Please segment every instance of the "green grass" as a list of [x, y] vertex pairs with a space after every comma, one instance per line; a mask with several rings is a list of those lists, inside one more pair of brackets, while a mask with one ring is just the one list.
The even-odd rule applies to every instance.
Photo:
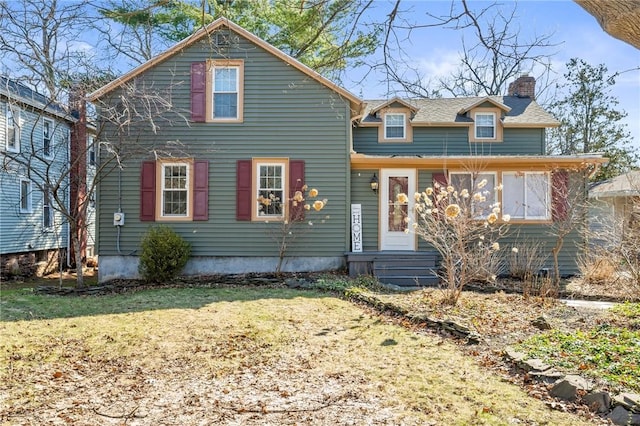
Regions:
[[578, 372], [596, 378], [603, 378], [613, 385], [635, 392], [640, 392], [640, 330], [637, 326], [640, 315], [640, 304], [627, 303], [619, 305], [611, 309], [608, 322], [603, 322], [585, 330], [576, 330], [572, 332], [566, 332], [554, 330], [535, 336], [521, 343], [517, 348], [524, 351], [532, 358], [539, 358], [550, 364], [568, 371]]
[[158, 424], [170, 419], [179, 424], [281, 424], [287, 422], [306, 424], [374, 423], [379, 424], [543, 424], [566, 425], [588, 424], [576, 415], [550, 410], [542, 401], [528, 396], [523, 390], [483, 368], [451, 342], [427, 333], [417, 333], [386, 321], [346, 301], [322, 292], [264, 288], [163, 288], [112, 296], [63, 298], [37, 295], [25, 290], [2, 291], [0, 331], [0, 424], [47, 424], [61, 420], [71, 424], [104, 424], [112, 415], [127, 423], [126, 413], [140, 415], [139, 424]]

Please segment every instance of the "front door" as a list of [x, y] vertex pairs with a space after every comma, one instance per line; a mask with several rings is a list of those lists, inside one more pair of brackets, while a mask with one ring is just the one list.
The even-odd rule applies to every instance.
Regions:
[[[411, 223], [407, 218], [413, 218], [414, 195], [416, 184], [416, 173], [414, 169], [383, 169], [381, 172], [380, 198], [381, 206], [381, 227], [380, 250], [415, 250], [415, 235], [411, 232], [406, 231], [410, 229]], [[408, 199], [403, 202], [398, 201], [398, 194], [405, 193]]]

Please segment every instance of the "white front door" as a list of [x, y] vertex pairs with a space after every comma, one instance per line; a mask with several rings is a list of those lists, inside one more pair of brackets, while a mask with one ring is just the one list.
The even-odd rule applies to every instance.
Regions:
[[[381, 219], [380, 250], [415, 250], [415, 233], [409, 232], [413, 216], [414, 196], [416, 184], [416, 171], [412, 169], [383, 169], [380, 174], [381, 178], [380, 187]], [[400, 193], [407, 194], [407, 202], [400, 203], [397, 198]], [[411, 221], [406, 220], [411, 217]]]

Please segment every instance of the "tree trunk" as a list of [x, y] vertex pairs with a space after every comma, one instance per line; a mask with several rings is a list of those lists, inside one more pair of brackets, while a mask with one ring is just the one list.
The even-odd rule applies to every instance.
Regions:
[[76, 284], [76, 288], [82, 288], [86, 285], [84, 283], [83, 270], [82, 257], [81, 246], [81, 242], [77, 230], [75, 226], [71, 226], [71, 238], [74, 251], [75, 264], [77, 277]]
[[640, 0], [609, 1], [603, 0], [575, 0], [580, 6], [597, 19], [604, 31], [614, 37], [624, 41], [640, 49]]

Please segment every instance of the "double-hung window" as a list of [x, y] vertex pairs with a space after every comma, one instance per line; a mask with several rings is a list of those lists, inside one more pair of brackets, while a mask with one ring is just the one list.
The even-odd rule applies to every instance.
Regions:
[[258, 219], [282, 219], [285, 217], [286, 199], [286, 162], [272, 161], [256, 161], [255, 166], [256, 171], [257, 211]]
[[551, 217], [551, 196], [550, 175], [546, 172], [503, 172], [503, 181], [502, 202], [504, 214], [509, 214], [512, 218], [530, 220], [549, 220]]
[[52, 153], [52, 144], [54, 128], [54, 121], [50, 119], [45, 118], [43, 121], [43, 155], [46, 157], [51, 157]]
[[406, 139], [406, 130], [405, 128], [406, 118], [405, 114], [399, 113], [388, 113], [384, 115], [384, 139]]
[[45, 229], [49, 229], [53, 227], [53, 211], [51, 203], [51, 192], [49, 187], [45, 186], [43, 190], [43, 226]]
[[95, 166], [96, 164], [96, 155], [95, 140], [93, 136], [88, 136], [87, 141], [87, 146], [88, 156], [87, 160], [89, 165], [91, 166]]
[[226, 61], [212, 61], [211, 70], [211, 116], [213, 120], [230, 121], [242, 121], [243, 99], [243, 62], [236, 60], [228, 60]]
[[31, 181], [24, 179], [20, 179], [20, 213], [31, 213], [32, 209], [32, 186]]
[[191, 214], [189, 206], [190, 202], [190, 163], [168, 163], [161, 163], [161, 218], [187, 218]]
[[6, 104], [6, 147], [7, 151], [16, 153], [20, 151], [20, 110], [11, 106], [10, 104]]
[[496, 117], [495, 113], [475, 113], [475, 139], [496, 139]]

